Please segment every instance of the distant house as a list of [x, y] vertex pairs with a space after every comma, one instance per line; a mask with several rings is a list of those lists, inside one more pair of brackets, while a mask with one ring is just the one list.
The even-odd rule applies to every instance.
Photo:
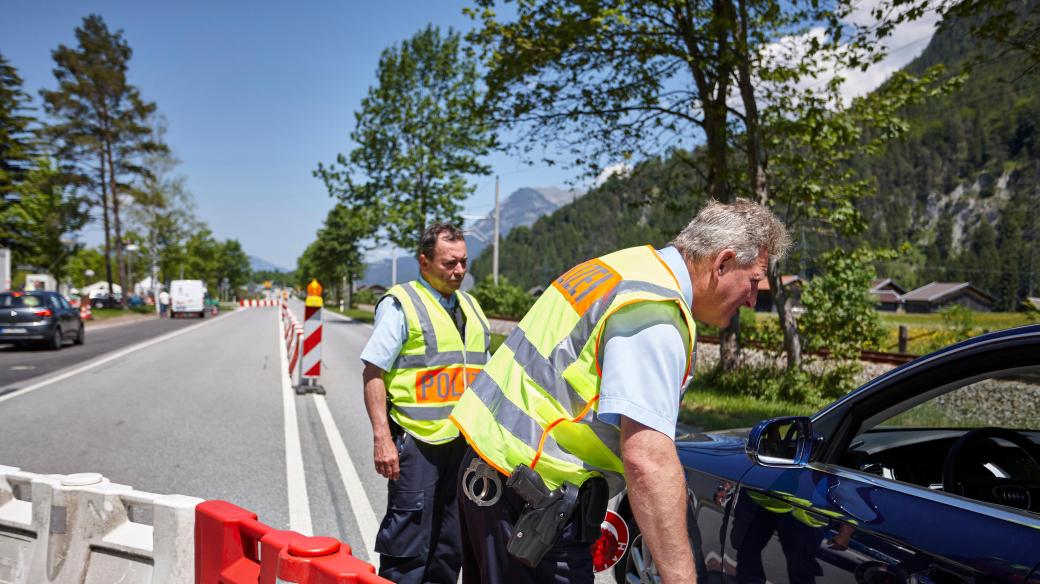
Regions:
[[388, 292], [388, 288], [382, 285], [378, 284], [372, 284], [368, 285], [361, 286], [356, 289], [356, 292], [370, 291], [375, 298], [380, 298]]
[[906, 312], [911, 313], [928, 313], [935, 312], [947, 306], [959, 304], [972, 310], [990, 312], [995, 299], [988, 293], [974, 286], [968, 282], [933, 282], [902, 295], [903, 305]]
[[887, 278], [876, 280], [872, 283], [869, 292], [874, 298], [877, 303], [876, 309], [880, 311], [889, 311], [896, 312], [902, 305], [902, 297], [906, 292], [905, 288], [901, 287], [892, 280]]
[[[755, 309], [756, 312], [776, 312], [774, 300], [768, 280], [764, 279], [759, 281], [757, 292], [757, 299]], [[792, 301], [795, 306], [800, 306], [801, 286], [801, 278], [796, 275], [782, 275], [781, 280], [782, 284], [792, 296]]]

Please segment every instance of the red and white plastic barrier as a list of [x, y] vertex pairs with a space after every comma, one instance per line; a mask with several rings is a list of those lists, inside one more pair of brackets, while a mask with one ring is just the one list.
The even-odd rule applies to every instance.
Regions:
[[84, 302], [80, 307], [80, 316], [81, 320], [93, 320], [92, 310], [89, 302]]
[[390, 584], [390, 581], [377, 576], [372, 565], [352, 556], [350, 545], [328, 537], [309, 537], [293, 531], [274, 529], [257, 521], [257, 515], [227, 502], [215, 500], [198, 504], [195, 514], [195, 584], [273, 584], [280, 583], [315, 584]]
[[239, 307], [273, 307], [278, 306], [278, 300], [270, 299], [239, 299]]

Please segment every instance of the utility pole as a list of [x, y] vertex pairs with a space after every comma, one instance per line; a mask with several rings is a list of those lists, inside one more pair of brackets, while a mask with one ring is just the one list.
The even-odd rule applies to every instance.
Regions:
[[395, 247], [392, 251], [392, 268], [391, 272], [392, 286], [397, 284], [397, 252]]
[[497, 287], [499, 280], [499, 244], [500, 228], [499, 177], [496, 175], [495, 200], [494, 222], [493, 261], [493, 282]]

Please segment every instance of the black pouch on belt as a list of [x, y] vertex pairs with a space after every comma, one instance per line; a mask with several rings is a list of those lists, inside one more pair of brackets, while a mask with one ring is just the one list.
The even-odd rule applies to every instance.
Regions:
[[584, 544], [591, 545], [599, 539], [609, 500], [609, 490], [606, 480], [601, 477], [591, 477], [582, 484], [580, 492], [576, 521], [579, 532], [580, 541]]
[[521, 496], [527, 503], [513, 527], [513, 533], [507, 545], [507, 552], [524, 566], [533, 567], [538, 565], [546, 552], [556, 544], [561, 533], [577, 507], [579, 488], [569, 483], [565, 483], [557, 489], [549, 491], [540, 476], [527, 465], [518, 465], [507, 481], [506, 486]]

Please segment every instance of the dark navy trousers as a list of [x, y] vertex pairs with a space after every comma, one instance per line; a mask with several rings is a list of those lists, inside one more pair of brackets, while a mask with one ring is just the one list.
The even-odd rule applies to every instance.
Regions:
[[379, 575], [398, 584], [457, 584], [461, 560], [457, 491], [458, 467], [468, 445], [461, 436], [450, 442], [437, 445], [427, 444], [402, 431], [395, 440], [399, 453], [400, 475], [397, 480], [388, 481], [388, 499], [387, 510], [376, 539], [375, 551], [380, 554]]
[[[578, 527], [573, 519], [569, 521], [555, 546], [547, 552], [539, 565], [531, 569], [513, 559], [505, 550], [512, 533], [513, 527], [525, 504], [524, 500], [510, 489], [504, 488], [502, 496], [495, 504], [485, 507], [477, 506], [462, 493], [462, 477], [471, 460], [477, 456], [470, 447], [463, 456], [459, 471], [459, 487], [458, 502], [460, 511], [463, 552], [462, 583], [467, 584], [531, 583], [592, 584], [594, 577], [590, 545], [581, 544]], [[503, 488], [507, 477], [501, 476]]]

